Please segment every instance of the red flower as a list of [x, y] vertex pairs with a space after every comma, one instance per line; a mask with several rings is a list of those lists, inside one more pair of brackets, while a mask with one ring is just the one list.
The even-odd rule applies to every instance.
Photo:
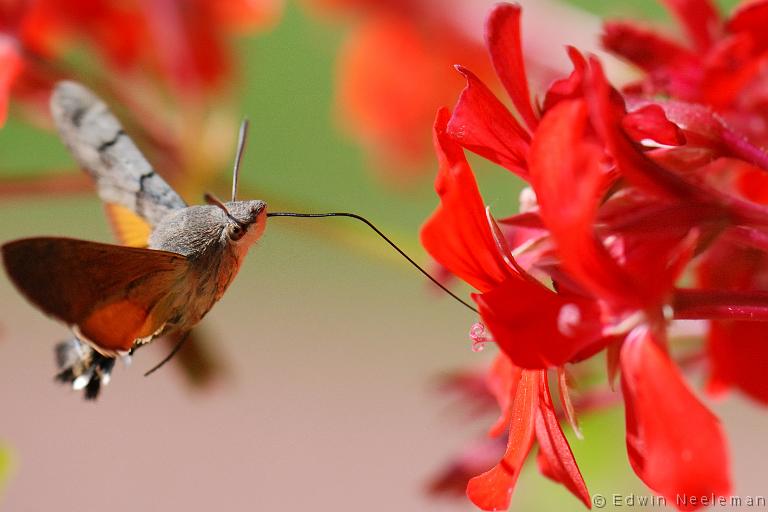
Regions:
[[724, 434], [716, 417], [698, 401], [681, 379], [678, 371], [660, 347], [664, 340], [657, 340], [649, 328], [638, 328], [629, 333], [621, 352], [622, 384], [626, 405], [627, 431], [627, 449], [632, 467], [648, 486], [666, 497], [671, 502], [680, 507], [679, 496], [693, 497], [714, 495], [727, 496], [730, 492], [728, 473], [728, 456], [724, 442]]
[[506, 385], [500, 395], [507, 408], [501, 412], [509, 429], [509, 438], [506, 450], [501, 461], [491, 469], [471, 479], [467, 486], [467, 495], [482, 510], [508, 509], [513, 489], [523, 464], [536, 439], [540, 448], [539, 465], [543, 474], [564, 485], [589, 508], [591, 503], [589, 494], [569, 446], [560, 427], [551, 399], [545, 370], [522, 370], [507, 363], [505, 370]]
[[602, 42], [605, 47], [640, 67], [648, 75], [627, 90], [647, 94], [664, 94], [680, 100], [708, 105], [725, 118], [731, 126], [748, 135], [754, 143], [763, 146], [768, 140], [768, 132], [765, 121], [765, 83], [768, 78], [764, 71], [768, 56], [768, 42], [763, 29], [768, 18], [768, 2], [761, 0], [744, 3], [728, 20], [723, 20], [709, 0], [669, 0], [665, 2], [682, 25], [689, 39], [688, 46], [631, 23], [621, 22], [606, 23]]
[[[470, 169], [458, 145], [446, 136], [447, 111], [440, 111], [435, 126], [435, 143], [441, 166], [436, 186], [441, 198], [441, 206], [422, 230], [422, 240], [425, 246], [442, 265], [486, 293], [473, 296], [480, 308], [480, 312], [500, 346], [535, 367], [545, 367], [552, 361], [561, 364], [581, 348], [572, 346], [574, 341], [583, 341], [585, 337], [563, 335], [558, 329], [557, 316], [565, 304], [577, 308], [584, 301], [575, 296], [565, 299], [541, 285], [515, 264], [513, 258], [503, 250], [493, 232]], [[504, 357], [500, 357], [495, 368], [493, 390], [502, 409], [502, 416], [494, 429], [496, 436], [508, 429], [509, 439], [506, 452], [499, 465], [469, 481], [467, 493], [474, 503], [486, 510], [494, 510], [508, 506], [514, 484], [535, 438], [540, 441], [542, 473], [563, 484], [589, 506], [589, 494], [559, 424], [551, 400], [544, 370], [523, 370]], [[525, 341], [541, 340], [543, 349], [552, 351], [539, 354], [526, 343], [516, 343], [506, 333], [516, 320], [508, 318], [495, 318], [494, 313], [501, 303], [512, 300], [519, 305], [523, 302], [514, 298], [518, 294], [551, 302], [551, 306], [545, 311], [532, 310], [528, 312], [543, 321], [530, 323], [530, 317], [524, 319], [531, 331], [523, 334]], [[542, 300], [532, 300], [531, 305], [542, 306]]]
[[456, 62], [471, 62], [485, 71], [482, 58], [482, 47], [462, 32], [435, 3], [424, 1], [338, 0], [311, 0], [310, 5], [316, 8], [337, 13], [355, 13], [360, 20], [353, 28], [343, 44], [338, 57], [336, 73], [336, 105], [343, 124], [372, 154], [376, 163], [390, 174], [398, 173], [405, 178], [426, 160], [430, 147], [429, 137], [418, 134], [427, 134], [437, 108], [450, 101], [461, 88], [461, 82], [449, 67]]
[[[762, 28], [768, 17], [768, 2], [761, 0], [745, 3], [724, 21], [707, 0], [669, 3], [689, 37], [688, 47], [628, 23], [610, 23], [606, 25], [603, 41], [606, 47], [633, 62], [647, 73], [642, 80], [627, 89], [629, 93], [662, 93], [673, 98], [661, 104], [671, 119], [685, 127], [689, 140], [706, 149], [705, 154], [689, 155], [690, 160], [674, 162], [679, 166], [683, 164], [731, 195], [764, 204], [768, 193], [766, 153], [758, 148], [768, 143], [768, 118], [765, 114], [767, 76], [764, 71], [768, 57], [768, 41]], [[728, 320], [713, 321], [709, 337], [709, 352], [711, 369], [710, 390], [733, 386], [764, 402], [768, 396], [768, 386], [757, 377], [762, 371], [761, 324]], [[763, 235], [764, 227], [753, 229], [729, 230], [720, 242], [700, 258], [699, 287], [741, 291], [745, 293], [766, 290], [760, 276], [768, 272], [768, 263], [763, 256], [765, 245], [754, 246]], [[744, 161], [723, 160], [707, 165], [706, 159], [726, 156]], [[721, 272], [724, 266], [729, 266], [729, 272]]]
[[[495, 340], [516, 365], [529, 368], [545, 368], [564, 364], [600, 338], [599, 311], [594, 302], [572, 293], [558, 293], [548, 289], [517, 265], [500, 236], [492, 231], [493, 221], [486, 213], [471, 170], [459, 146], [447, 136], [446, 127], [448, 112], [442, 109], [438, 114], [435, 126], [435, 145], [440, 165], [436, 188], [441, 198], [441, 205], [423, 227], [421, 236], [423, 245], [438, 262], [482, 292], [473, 296], [483, 318]], [[582, 325], [589, 325], [588, 318], [595, 319], [592, 328], [569, 330], [568, 312], [582, 319]]]
[[[0, 32], [3, 70], [0, 82], [0, 105], [7, 103], [11, 92], [26, 100], [47, 99], [51, 83], [65, 77], [79, 79], [86, 82], [113, 81], [122, 84], [127, 76], [146, 87], [145, 80], [154, 81], [158, 79], [177, 97], [196, 99], [221, 87], [229, 76], [231, 66], [228, 40], [231, 32], [262, 26], [272, 22], [279, 7], [278, 0], [236, 0], [224, 2], [205, 0], [162, 0], [157, 2], [106, 0], [9, 0], [0, 7]], [[64, 58], [74, 44], [80, 44], [88, 54], [96, 57], [104, 69], [81, 75], [81, 70], [72, 68]]]
[[[467, 491], [474, 502], [487, 509], [505, 506], [535, 435], [544, 451], [542, 471], [564, 484], [588, 505], [587, 495], [567, 447], [552, 427], [545, 436], [540, 425], [555, 417], [545, 387], [533, 384], [547, 369], [581, 361], [608, 346], [609, 374], [621, 368], [627, 426], [627, 447], [633, 469], [648, 486], [675, 504], [677, 496], [722, 496], [730, 493], [729, 464], [725, 440], [718, 420], [689, 391], [668, 352], [667, 330], [673, 318], [721, 321], [768, 320], [768, 294], [756, 290], [756, 281], [740, 287], [724, 282], [683, 290], [676, 285], [695, 257], [705, 262], [719, 240], [731, 239], [763, 254], [768, 248], [768, 209], [750, 200], [746, 184], [768, 161], [766, 154], [701, 105], [671, 101], [659, 103], [640, 95], [624, 96], [607, 82], [599, 62], [568, 49], [575, 71], [553, 84], [540, 105], [530, 99], [520, 48], [519, 7], [500, 4], [489, 17], [486, 36], [493, 64], [520, 117], [515, 118], [482, 82], [466, 69], [458, 68], [468, 82], [452, 114], [440, 111], [435, 126], [435, 143], [440, 163], [436, 187], [442, 203], [422, 229], [422, 244], [440, 264], [482, 292], [473, 296], [483, 321], [509, 363], [506, 376], [496, 368], [492, 379], [503, 414], [491, 433], [509, 428], [510, 441], [502, 463], [471, 481]], [[507, 168], [530, 184], [537, 200], [523, 214], [505, 219], [500, 228], [484, 207], [469, 167], [457, 143]], [[758, 397], [756, 373], [738, 378], [738, 369], [758, 369], [724, 332], [720, 323], [713, 326], [713, 353], [728, 345], [714, 380], [728, 380]], [[719, 33], [713, 28], [714, 11], [690, 12], [696, 2], [670, 1], [699, 49], [711, 48]], [[692, 83], [682, 62], [675, 61], [678, 82]], [[757, 339], [741, 347], [748, 350], [760, 343]], [[525, 269], [517, 260], [528, 251]], [[683, 51], [668, 58], [690, 58]], [[723, 261], [711, 261], [721, 273]], [[761, 348], [750, 352], [763, 360]], [[735, 332], [756, 335], [744, 329]]]

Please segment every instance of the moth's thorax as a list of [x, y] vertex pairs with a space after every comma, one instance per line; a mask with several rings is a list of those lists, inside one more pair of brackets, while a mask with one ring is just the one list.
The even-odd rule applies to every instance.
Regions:
[[180, 294], [175, 308], [180, 315], [176, 322], [177, 327], [191, 326], [198, 322], [224, 293], [236, 275], [248, 249], [264, 232], [266, 221], [266, 204], [261, 201], [240, 201], [225, 204], [230, 214], [245, 227], [245, 233], [236, 241], [232, 235], [238, 224], [219, 207], [210, 205], [192, 206], [171, 213], [158, 224], [150, 238], [148, 247], [177, 253], [188, 257], [191, 264], [186, 293]]

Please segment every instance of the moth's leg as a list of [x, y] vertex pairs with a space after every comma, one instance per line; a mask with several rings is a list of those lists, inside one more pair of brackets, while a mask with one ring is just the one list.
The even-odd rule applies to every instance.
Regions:
[[71, 385], [74, 390], [83, 390], [85, 399], [90, 400], [96, 399], [102, 386], [108, 384], [115, 361], [114, 357], [104, 355], [94, 350], [91, 346], [75, 337], [55, 345], [55, 351], [56, 360], [59, 371], [55, 378], [60, 382]]
[[[188, 330], [183, 332], [177, 332], [175, 333], [178, 337], [176, 342], [171, 351], [167, 356], [152, 368], [146, 372], [145, 372], [144, 376], [146, 377], [153, 373], [162, 367], [176, 355], [189, 337], [191, 331]], [[171, 334], [175, 334], [172, 331]]]

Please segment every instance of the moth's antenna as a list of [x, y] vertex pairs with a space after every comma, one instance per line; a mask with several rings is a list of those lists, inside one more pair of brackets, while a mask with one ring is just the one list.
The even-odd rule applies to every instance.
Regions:
[[212, 194], [206, 192], [204, 195], [204, 199], [208, 204], [216, 206], [225, 212], [226, 216], [237, 224], [242, 228], [247, 228], [247, 225], [241, 221], [235, 218], [222, 202], [218, 198]]
[[343, 212], [321, 213], [272, 212], [268, 212], [266, 217], [288, 217], [311, 218], [334, 217], [349, 217], [360, 221], [365, 224], [383, 239], [403, 257], [431, 281], [446, 293], [463, 305], [474, 312], [478, 313], [477, 309], [459, 297], [447, 288], [418, 264], [371, 222], [362, 216], [352, 213]]
[[169, 354], [162, 360], [152, 368], [143, 375], [146, 377], [150, 375], [159, 369], [163, 366], [175, 356], [182, 347], [184, 343], [188, 338], [191, 331], [186, 331], [174, 346]]
[[245, 148], [249, 126], [249, 122], [247, 118], [244, 118], [241, 123], [239, 131], [238, 140], [234, 165], [233, 172], [232, 197], [232, 203], [236, 200], [238, 186], [239, 172]]

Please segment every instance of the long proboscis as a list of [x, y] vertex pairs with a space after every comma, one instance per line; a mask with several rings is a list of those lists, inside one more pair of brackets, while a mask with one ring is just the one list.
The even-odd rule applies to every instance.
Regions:
[[[393, 248], [406, 260], [443, 291], [457, 301], [472, 311], [478, 314], [478, 310], [446, 287], [421, 266], [406, 253], [393, 241], [370, 221], [361, 215], [347, 212], [312, 213], [284, 212], [268, 212], [267, 217], [321, 218], [328, 217], [346, 217], [354, 219], [364, 223]], [[182, 347], [187, 339], [189, 333], [185, 333], [175, 345], [172, 350], [165, 358], [143, 375], [148, 376], [156, 371], [170, 361]], [[208, 203], [218, 206], [230, 215], [224, 204], [214, 196], [206, 193], [205, 198]]]
[[309, 218], [338, 217], [346, 217], [354, 219], [364, 223], [393, 248], [405, 259], [413, 266], [417, 269], [433, 283], [454, 299], [472, 311], [478, 313], [476, 308], [458, 296], [446, 287], [421, 266], [369, 220], [362, 216], [357, 214], [346, 212], [312, 213], [282, 212], [268, 212], [266, 217], [286, 217]]

